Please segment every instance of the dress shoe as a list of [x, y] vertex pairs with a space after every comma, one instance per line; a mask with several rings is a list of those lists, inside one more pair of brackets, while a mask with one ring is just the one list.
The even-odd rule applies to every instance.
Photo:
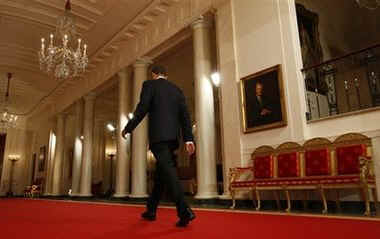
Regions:
[[194, 220], [196, 216], [195, 215], [190, 208], [188, 208], [186, 216], [181, 217], [179, 221], [176, 224], [177, 227], [186, 227], [189, 223], [190, 221]]
[[150, 221], [152, 221], [156, 220], [156, 214], [152, 212], [147, 211], [143, 213], [141, 214], [143, 215], [141, 215], [143, 219]]

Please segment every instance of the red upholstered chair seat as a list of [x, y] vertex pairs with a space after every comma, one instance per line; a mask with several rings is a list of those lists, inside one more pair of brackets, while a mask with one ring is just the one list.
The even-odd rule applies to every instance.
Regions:
[[360, 145], [355, 145], [338, 147], [336, 150], [336, 154], [338, 166], [338, 174], [342, 175], [351, 174], [358, 174], [360, 170], [359, 163], [359, 156], [366, 156], [366, 146], [362, 144], [358, 144]]
[[241, 181], [233, 182], [232, 181], [231, 186], [235, 188], [244, 187], [253, 187], [255, 185], [255, 181], [251, 181], [253, 180], [249, 181]]
[[254, 172], [255, 178], [259, 179], [264, 178], [272, 178], [273, 176], [273, 159], [271, 155], [267, 155], [269, 156], [265, 156], [255, 157], [254, 160]]
[[305, 153], [305, 158], [306, 176], [316, 176], [329, 175], [330, 173], [330, 156], [329, 151], [326, 147], [326, 149], [308, 150]]
[[282, 178], [285, 177], [298, 177], [300, 174], [299, 160], [298, 153], [296, 152], [292, 152], [290, 153], [286, 153], [280, 154], [277, 156], [278, 164], [278, 177]]
[[[343, 176], [312, 176], [304, 178], [291, 178], [287, 179], [283, 178], [269, 179], [271, 180], [265, 179], [260, 179], [254, 180], [254, 184], [258, 187], [263, 186], [276, 186], [287, 185], [291, 186], [304, 185], [317, 185], [324, 184], [322, 185], [335, 184], [346, 184], [351, 183], [358, 184], [360, 181], [360, 176], [358, 175], [347, 175]], [[368, 180], [369, 185], [370, 184], [374, 184], [376, 180], [372, 177], [371, 176]]]

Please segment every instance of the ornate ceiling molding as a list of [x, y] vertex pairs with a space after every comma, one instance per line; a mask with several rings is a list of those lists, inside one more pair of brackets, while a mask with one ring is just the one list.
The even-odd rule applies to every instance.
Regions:
[[[212, 10], [219, 4], [226, 0], [156, 0], [143, 12], [146, 14], [140, 14], [129, 24], [128, 24], [106, 44], [93, 55], [94, 59], [91, 60], [95, 67], [82, 78], [84, 78], [72, 86], [68, 86], [62, 94], [54, 94], [53, 98], [55, 103], [53, 107], [47, 107], [49, 110], [45, 112], [46, 117], [52, 116], [68, 107], [76, 100], [104, 83], [124, 67], [133, 64], [135, 60], [146, 55], [153, 50], [182, 30], [188, 27], [200, 16]], [[118, 52], [111, 52], [114, 53], [106, 58], [100, 56], [103, 52], [108, 50], [111, 47], [118, 47]], [[136, 28], [136, 24], [143, 24], [144, 27]]]

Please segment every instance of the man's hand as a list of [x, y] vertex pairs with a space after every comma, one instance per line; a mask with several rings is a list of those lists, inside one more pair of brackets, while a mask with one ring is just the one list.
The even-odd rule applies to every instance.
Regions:
[[190, 157], [192, 154], [194, 154], [195, 150], [195, 144], [192, 142], [186, 142], [186, 150]]
[[264, 108], [261, 112], [261, 115], [264, 116], [272, 113], [271, 112], [271, 111], [267, 109]]
[[123, 129], [121, 134], [124, 139], [128, 138], [126, 137], [127, 135], [127, 131], [126, 133], [125, 128]]

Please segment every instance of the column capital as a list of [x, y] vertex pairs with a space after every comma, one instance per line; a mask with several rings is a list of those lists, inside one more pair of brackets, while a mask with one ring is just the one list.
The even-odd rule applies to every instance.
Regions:
[[198, 18], [192, 23], [191, 24], [192, 29], [205, 28], [211, 28], [212, 25], [210, 20], [209, 19], [204, 17], [205, 16], [201, 16]]
[[135, 67], [133, 68], [146, 67], [153, 63], [154, 62], [150, 59], [152, 58], [146, 57], [141, 57], [140, 59], [139, 57], [133, 65]]
[[96, 96], [97, 95], [93, 92], [91, 92], [89, 93], [83, 97], [86, 101], [88, 101], [95, 100]]

